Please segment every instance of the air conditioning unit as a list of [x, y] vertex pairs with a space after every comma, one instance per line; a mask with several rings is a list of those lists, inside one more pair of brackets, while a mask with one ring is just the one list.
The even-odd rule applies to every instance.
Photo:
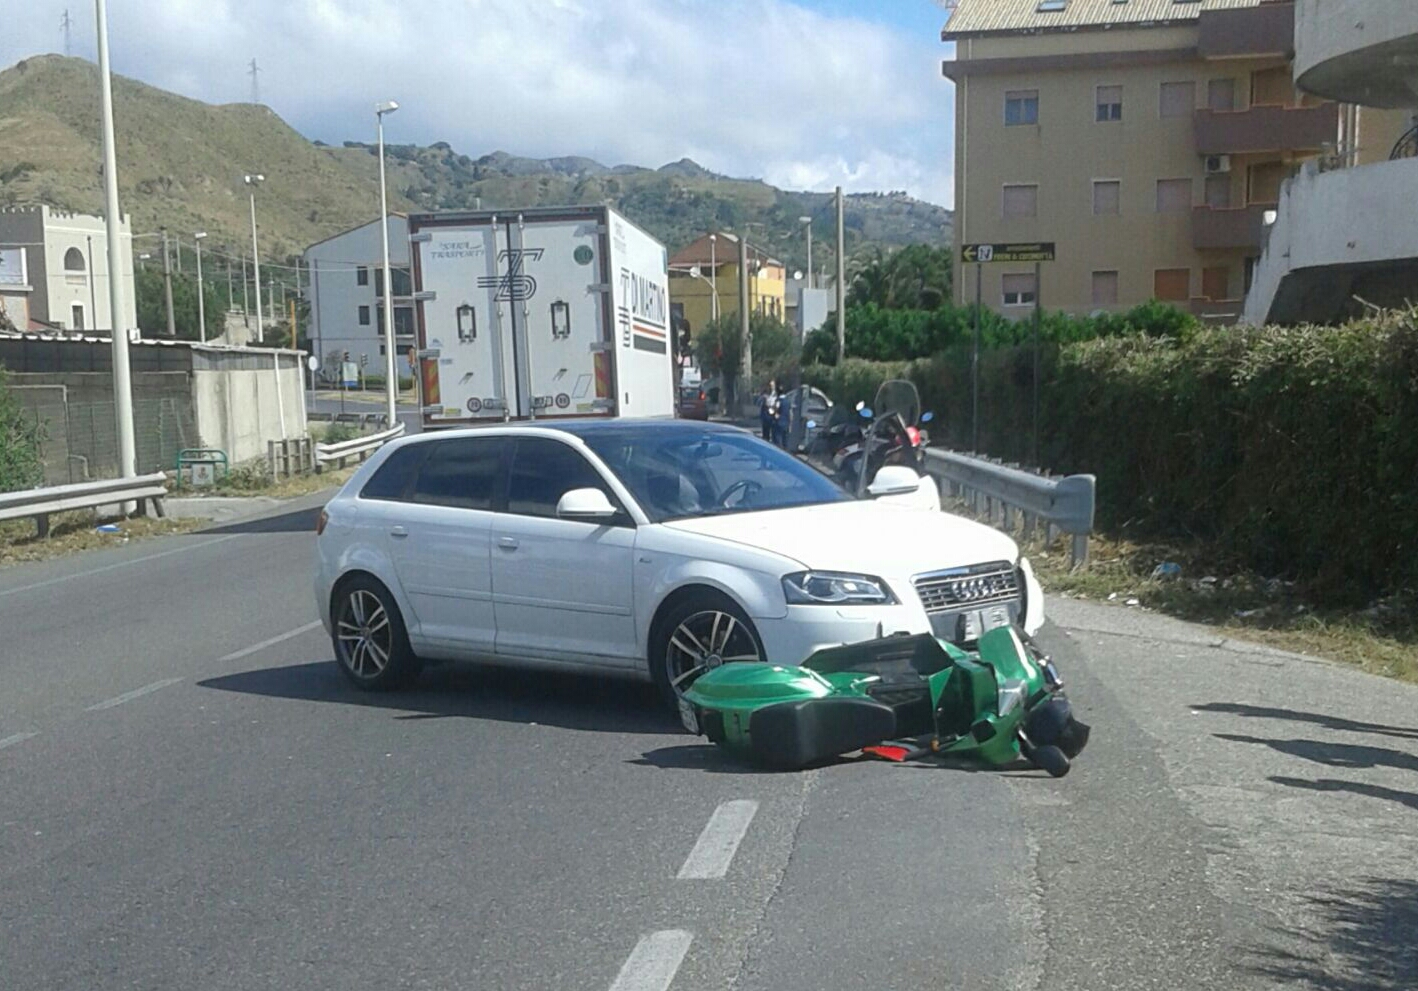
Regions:
[[1231, 170], [1231, 155], [1206, 155], [1205, 162], [1205, 171], [1207, 175], [1229, 173]]

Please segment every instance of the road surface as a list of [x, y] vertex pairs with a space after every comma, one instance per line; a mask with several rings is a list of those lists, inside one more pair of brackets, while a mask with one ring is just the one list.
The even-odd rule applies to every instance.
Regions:
[[344, 684], [313, 616], [308, 580], [315, 498], [254, 521], [0, 573], [0, 987], [20, 989], [519, 988], [644, 989], [1108, 989], [1411, 988], [1418, 985], [1418, 690], [1315, 662], [1227, 643], [1210, 631], [1127, 610], [1053, 600], [1055, 622], [1043, 633], [1095, 738], [1070, 777], [847, 761], [799, 774], [749, 773], [679, 732], [643, 686], [456, 666], [438, 667], [407, 695], [363, 696]]

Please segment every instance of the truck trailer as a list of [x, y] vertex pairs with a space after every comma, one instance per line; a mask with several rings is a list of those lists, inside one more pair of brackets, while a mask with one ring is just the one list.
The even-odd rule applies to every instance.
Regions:
[[673, 417], [675, 343], [671, 329], [666, 248], [609, 206], [415, 213], [409, 216], [423, 425], [428, 430], [494, 421], [551, 419], [565, 417]]

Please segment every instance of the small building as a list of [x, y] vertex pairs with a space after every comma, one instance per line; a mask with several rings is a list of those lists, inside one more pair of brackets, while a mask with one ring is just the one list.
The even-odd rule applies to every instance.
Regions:
[[[0, 208], [0, 306], [17, 331], [111, 331], [112, 325], [106, 227], [104, 218], [60, 211], [46, 205]], [[124, 311], [120, 323], [136, 340], [137, 322], [130, 218], [123, 216], [120, 226], [121, 254], [120, 276], [123, 282]]]
[[803, 341], [808, 333], [820, 329], [835, 312], [835, 291], [811, 287], [807, 278], [790, 278], [787, 283], [786, 310], [786, 321], [794, 328], [799, 342]]
[[[687, 323], [691, 338], [717, 314], [721, 316], [739, 311], [739, 238], [732, 234], [719, 232], [704, 235], [674, 254], [669, 261], [669, 286], [672, 315], [677, 326]], [[785, 264], [749, 242], [749, 299], [751, 312], [786, 320], [786, 271]]]
[[[304, 262], [309, 274], [309, 293], [311, 318], [310, 343], [321, 362], [321, 376], [332, 381], [345, 351], [356, 364], [363, 358], [367, 373], [383, 375], [384, 359], [383, 249], [380, 223], [378, 219], [313, 244], [304, 251]], [[387, 218], [391, 274], [391, 288], [394, 299], [393, 318], [400, 374], [412, 374], [406, 355], [416, 342], [407, 216], [392, 212]]]

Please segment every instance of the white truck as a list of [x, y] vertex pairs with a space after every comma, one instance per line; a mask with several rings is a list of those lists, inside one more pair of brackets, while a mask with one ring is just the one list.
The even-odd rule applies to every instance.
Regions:
[[607, 206], [411, 214], [409, 218], [423, 423], [429, 429], [503, 420], [598, 416], [670, 417], [674, 416], [674, 340], [671, 330], [666, 247]]

